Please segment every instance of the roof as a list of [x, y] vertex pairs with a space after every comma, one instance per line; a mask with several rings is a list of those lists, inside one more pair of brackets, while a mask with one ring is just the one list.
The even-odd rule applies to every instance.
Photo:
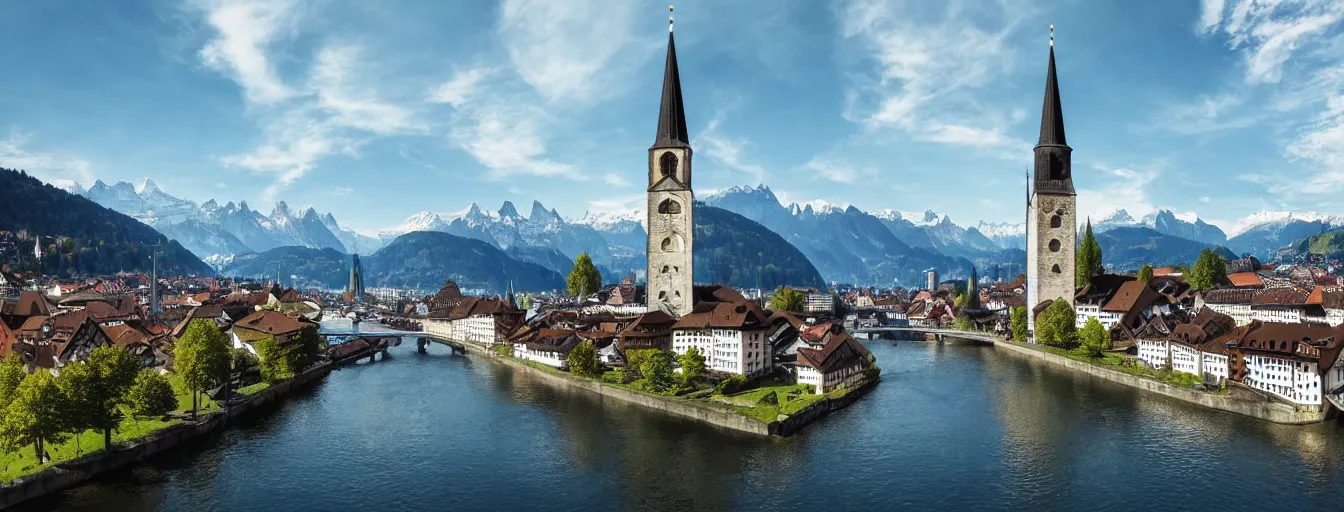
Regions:
[[678, 329], [705, 328], [720, 328], [741, 329], [764, 328], [767, 324], [768, 315], [752, 302], [721, 302], [714, 305], [713, 309], [706, 311], [702, 311], [698, 307], [696, 312], [681, 317], [672, 328]]
[[624, 329], [620, 330], [618, 334], [623, 337], [630, 336], [640, 337], [641, 336], [657, 336], [666, 335], [668, 330], [673, 326], [675, 319], [663, 311], [656, 310], [641, 314], [635, 317]]
[[1075, 299], [1080, 302], [1103, 304], [1126, 283], [1136, 281], [1135, 277], [1112, 274], [1101, 274], [1094, 277], [1075, 294]]
[[17, 340], [13, 332], [2, 322], [0, 322], [0, 357], [8, 357], [11, 353], [13, 344], [17, 342]]
[[172, 330], [172, 335], [175, 339], [181, 337], [192, 320], [199, 319], [212, 319], [221, 318], [224, 314], [223, 305], [202, 305], [191, 309], [188, 313]]
[[266, 334], [284, 334], [296, 332], [306, 327], [310, 324], [289, 317], [277, 311], [269, 310], [261, 310], [245, 317], [234, 324], [235, 329], [240, 328]]
[[1218, 304], [1250, 304], [1256, 294], [1256, 290], [1248, 289], [1221, 288], [1223, 289], [1208, 290], [1203, 293], [1203, 300], [1205, 303]]
[[1179, 274], [1174, 267], [1168, 266], [1158, 267], [1152, 269], [1153, 277], [1161, 277]]
[[860, 363], [868, 357], [870, 353], [864, 346], [852, 338], [847, 332], [842, 331], [833, 335], [821, 349], [802, 347], [797, 348], [797, 356], [798, 364], [811, 367], [823, 373], [828, 373], [856, 363]]
[[1239, 288], [1254, 288], [1263, 287], [1264, 283], [1261, 279], [1259, 275], [1254, 272], [1239, 272], [1227, 275], [1227, 279], [1231, 282], [1232, 286]]
[[1137, 309], [1146, 308], [1162, 296], [1151, 290], [1143, 281], [1134, 280], [1123, 283], [1107, 303], [1099, 309], [1103, 311], [1121, 313], [1127, 313]]
[[89, 314], [96, 320], [111, 318], [122, 316], [118, 310], [106, 302], [98, 301], [92, 301], [85, 304], [83, 311]]
[[37, 291], [24, 291], [20, 295], [13, 314], [20, 316], [50, 316], [52, 312], [52, 305], [43, 294]]
[[37, 316], [29, 316], [24, 322], [16, 331], [35, 333], [41, 330], [41, 326], [51, 317], [39, 315]]
[[673, 32], [669, 31], [668, 48], [666, 56], [665, 69], [657, 132], [653, 148], [682, 148], [689, 147], [689, 140], [678, 70]]
[[122, 347], [132, 344], [145, 342], [149, 337], [148, 333], [143, 332], [125, 323], [117, 325], [100, 327], [115, 346]]
[[1067, 145], [1060, 97], [1058, 87], [1053, 42], [1049, 52], [1049, 59], [1039, 138], [1038, 145]]
[[1251, 301], [1251, 305], [1305, 305], [1309, 294], [1305, 290], [1298, 288], [1277, 288], [1256, 293]]

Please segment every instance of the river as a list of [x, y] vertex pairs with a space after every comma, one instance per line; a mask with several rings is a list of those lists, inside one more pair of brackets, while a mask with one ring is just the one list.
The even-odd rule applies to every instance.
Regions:
[[884, 370], [882, 383], [854, 405], [789, 438], [756, 438], [600, 399], [585, 392], [558, 391], [512, 369], [435, 345], [421, 355], [410, 342], [393, 349], [387, 360], [343, 368], [275, 410], [239, 424], [211, 440], [158, 457], [146, 465], [23, 505], [22, 510], [94, 511], [189, 510], [900, 510], [1344, 510], [1344, 427], [1337, 423], [1300, 427], [1277, 425], [1206, 409], [1080, 375], [984, 347], [873, 342], [869, 346]]

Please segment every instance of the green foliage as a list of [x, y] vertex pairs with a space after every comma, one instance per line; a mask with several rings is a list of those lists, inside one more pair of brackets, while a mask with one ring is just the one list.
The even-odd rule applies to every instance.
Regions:
[[292, 377], [294, 373], [291, 363], [292, 359], [290, 348], [280, 346], [273, 337], [268, 337], [252, 344], [257, 351], [259, 362], [259, 371], [262, 378], [265, 382], [272, 383]]
[[962, 308], [966, 307], [967, 298], [965, 294], [957, 294], [954, 301], [954, 306], [957, 308]]
[[627, 373], [624, 369], [618, 368], [604, 372], [601, 376], [601, 381], [605, 383], [614, 384], [628, 384]]
[[746, 387], [747, 383], [745, 376], [739, 375], [732, 375], [718, 384], [715, 389], [715, 394], [726, 395], [734, 394]]
[[1227, 282], [1225, 261], [1218, 253], [1210, 249], [1204, 249], [1200, 254], [1190, 271], [1184, 274], [1186, 281], [1195, 289], [1204, 290]]
[[1060, 298], [1053, 303], [1037, 317], [1035, 336], [1035, 342], [1055, 347], [1072, 348], [1077, 342], [1076, 324], [1076, 316], [1071, 306]]
[[968, 315], [963, 312], [962, 313], [958, 313], [953, 322], [953, 329], [963, 331], [976, 331], [975, 327]]
[[797, 290], [786, 287], [780, 287], [770, 296], [769, 301], [770, 309], [777, 311], [783, 311], [799, 313], [803, 311], [806, 299], [803, 293]]
[[639, 370], [647, 390], [655, 392], [664, 392], [673, 387], [675, 383], [672, 377], [672, 368], [670, 359], [662, 350], [650, 349], [647, 357], [643, 357], [639, 366]]
[[155, 370], [151, 369], [143, 369], [136, 375], [135, 380], [127, 394], [129, 409], [133, 415], [143, 417], [158, 417], [163, 416], [177, 409], [179, 405], [177, 399], [169, 381]]
[[1107, 350], [1111, 349], [1111, 336], [1109, 331], [1105, 330], [1101, 323], [1095, 318], [1089, 318], [1085, 323], [1084, 327], [1079, 331], [1078, 336], [1080, 347], [1084, 353], [1092, 357], [1100, 357]]
[[191, 322], [181, 338], [176, 341], [174, 367], [186, 388], [193, 393], [193, 416], [197, 409], [197, 394], [222, 383], [230, 369], [231, 359], [228, 339], [217, 327], [213, 321], [205, 319], [196, 319]]
[[58, 382], [66, 398], [68, 427], [75, 431], [94, 429], [104, 431], [105, 446], [110, 446], [112, 430], [116, 428], [124, 418], [121, 406], [126, 403], [128, 392], [141, 369], [139, 362], [131, 353], [119, 347], [100, 347], [93, 350], [84, 362], [66, 365]]
[[757, 405], [777, 405], [780, 403], [779, 400], [778, 393], [773, 391], [765, 394], [757, 403]]
[[1142, 282], [1147, 283], [1151, 282], [1153, 278], [1153, 268], [1151, 264], [1144, 264], [1139, 270], [1137, 274], [1137, 279]]
[[1088, 284], [1092, 278], [1103, 273], [1102, 260], [1103, 256], [1100, 246], [1096, 240], [1089, 220], [1088, 220], [1082, 242], [1078, 248], [1076, 256], [1075, 285], [1080, 288]]
[[6, 358], [0, 362], [0, 411], [3, 411], [14, 398], [17, 389], [27, 375], [24, 369], [24, 365], [20, 357], [16, 354]]
[[568, 368], [570, 373], [584, 377], [597, 377], [599, 374], [599, 369], [597, 352], [591, 341], [585, 340], [571, 350], [567, 357]]
[[692, 347], [678, 357], [678, 361], [682, 371], [681, 377], [684, 384], [690, 385], [696, 380], [704, 376], [706, 372], [705, 358], [696, 347]]
[[602, 278], [587, 252], [581, 252], [575, 259], [574, 265], [566, 280], [569, 294], [575, 296], [583, 296], [597, 292], [602, 286]]
[[318, 327], [314, 325], [308, 325], [292, 338], [289, 344], [290, 354], [290, 367], [294, 374], [301, 373], [317, 363], [323, 350], [323, 341], [318, 334]]
[[68, 403], [64, 394], [51, 374], [45, 370], [38, 370], [24, 378], [23, 382], [16, 388], [13, 400], [6, 408], [4, 416], [0, 423], [0, 451], [10, 452], [27, 445], [32, 445], [37, 459], [42, 459], [44, 443], [58, 443], [64, 440], [70, 427]]
[[231, 367], [235, 372], [239, 372], [255, 366], [259, 364], [259, 358], [245, 348], [236, 348], [231, 351]]
[[1010, 323], [1013, 340], [1019, 342], [1027, 342], [1027, 319], [1028, 311], [1026, 307], [1021, 306], [1011, 308], [1010, 317]]

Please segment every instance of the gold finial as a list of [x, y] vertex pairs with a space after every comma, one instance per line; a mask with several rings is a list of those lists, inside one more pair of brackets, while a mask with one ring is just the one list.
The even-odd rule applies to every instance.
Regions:
[[1054, 26], [1052, 23], [1049, 27], [1050, 31], [1050, 46], [1053, 47], [1054, 41]]
[[674, 6], [670, 5], [669, 6], [669, 33], [673, 32], [673, 16]]

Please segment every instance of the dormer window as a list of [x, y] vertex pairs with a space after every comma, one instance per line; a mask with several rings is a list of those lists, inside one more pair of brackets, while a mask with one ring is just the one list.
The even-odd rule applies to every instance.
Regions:
[[673, 152], [669, 151], [664, 153], [660, 158], [660, 173], [662, 177], [671, 177], [675, 175], [677, 168], [678, 159]]

